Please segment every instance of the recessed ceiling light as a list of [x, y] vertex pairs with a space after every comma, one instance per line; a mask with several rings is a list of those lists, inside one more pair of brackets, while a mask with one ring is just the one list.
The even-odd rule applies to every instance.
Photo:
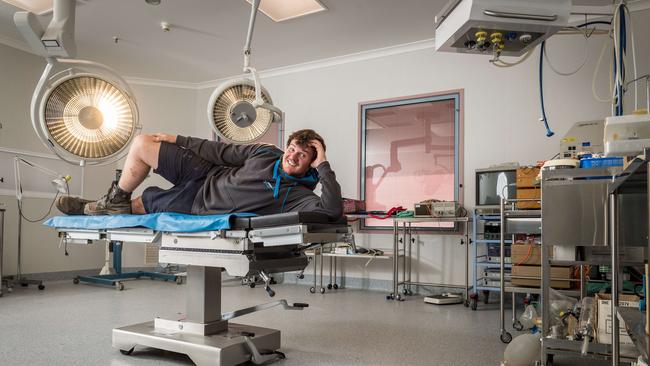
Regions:
[[53, 0], [1, 0], [21, 9], [37, 14], [42, 15], [51, 11], [53, 7]]
[[[327, 10], [327, 8], [318, 0], [262, 0], [260, 4], [259, 10], [276, 22], [279, 22], [319, 12]], [[250, 4], [252, 0], [245, 0]]]

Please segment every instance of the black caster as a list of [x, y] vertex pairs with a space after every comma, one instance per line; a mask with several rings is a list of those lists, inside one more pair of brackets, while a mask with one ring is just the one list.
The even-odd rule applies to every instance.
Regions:
[[465, 307], [469, 307], [470, 303], [469, 300], [464, 300], [463, 304]]
[[500, 339], [503, 343], [507, 344], [511, 342], [512, 340], [512, 335], [508, 332], [504, 332], [500, 335]]
[[488, 291], [483, 291], [484, 298], [483, 300], [485, 304], [488, 304], [489, 302], [489, 296], [490, 292]]
[[265, 289], [267, 293], [270, 297], [274, 297], [275, 295], [275, 291], [270, 288], [271, 287], [266, 287]]
[[331, 285], [333, 284], [328, 284], [327, 287], [328, 290], [331, 290], [333, 286]]
[[320, 289], [320, 293], [323, 294], [325, 293], [325, 288], [321, 287]]
[[392, 294], [388, 295], [386, 295], [386, 300], [394, 300], [394, 295]]
[[116, 282], [114, 286], [115, 286], [116, 290], [121, 291], [124, 289], [124, 284], [120, 282]]
[[334, 284], [333, 287], [335, 290], [338, 289], [339, 289], [339, 285], [338, 284]]
[[314, 287], [310, 287], [309, 292], [313, 294], [314, 292], [315, 294], [315, 288]]
[[304, 274], [301, 274], [297, 275], [297, 278], [300, 279], [304, 279]]
[[518, 331], [522, 331], [524, 328], [523, 324], [519, 321], [517, 319], [514, 323], [513, 321], [513, 329], [517, 330]]
[[80, 281], [78, 277], [74, 277], [76, 278], [73, 278], [73, 284], [79, 284]]
[[177, 276], [175, 282], [176, 280], [176, 284], [178, 285], [181, 285], [183, 282], [183, 277], [181, 276]]
[[277, 284], [276, 280], [273, 278], [271, 278], [269, 284], [274, 285], [272, 284]]
[[478, 301], [476, 299], [472, 299], [470, 302], [470, 308], [474, 311], [478, 310], [477, 309], [477, 307]]
[[134, 347], [128, 350], [124, 350], [120, 349], [120, 353], [124, 355], [131, 355], [134, 350]]
[[253, 282], [249, 284], [250, 289], [251, 288], [255, 288], [256, 284], [256, 283]]
[[39, 290], [44, 290], [45, 288], [46, 287], [42, 284], [39, 284], [38, 287]]

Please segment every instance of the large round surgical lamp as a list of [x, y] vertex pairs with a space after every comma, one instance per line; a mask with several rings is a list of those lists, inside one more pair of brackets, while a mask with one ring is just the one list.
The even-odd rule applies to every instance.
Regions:
[[34, 91], [31, 103], [31, 118], [34, 129], [43, 143], [62, 159], [73, 164], [88, 165], [106, 164], [120, 159], [127, 151], [127, 147], [142, 127], [138, 124], [138, 111], [133, 94], [125, 81], [113, 70], [96, 62], [73, 59], [76, 49], [73, 38], [74, 32], [75, 0], [54, 0], [53, 18], [46, 30], [42, 29], [34, 14], [27, 12], [17, 12], [14, 16], [14, 20], [19, 30], [32, 48], [47, 59], [47, 65]]
[[284, 119], [284, 113], [272, 104], [271, 97], [261, 85], [256, 69], [250, 66], [251, 43], [257, 11], [261, 0], [253, 0], [247, 38], [244, 50], [244, 69], [245, 77], [227, 82], [217, 87], [210, 97], [207, 110], [207, 114], [210, 125], [220, 138], [236, 143], [250, 143], [262, 137], [269, 129], [272, 123], [281, 123]]

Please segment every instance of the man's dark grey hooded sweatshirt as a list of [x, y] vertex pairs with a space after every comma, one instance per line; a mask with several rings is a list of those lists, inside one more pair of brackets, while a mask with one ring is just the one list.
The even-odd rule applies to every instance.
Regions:
[[[296, 211], [308, 211], [325, 213], [331, 220], [338, 220], [342, 215], [342, 203], [340, 186], [328, 162], [321, 163], [316, 169], [310, 168], [305, 177], [299, 178], [290, 176], [282, 171], [281, 159], [284, 152], [275, 146], [266, 144], [238, 145], [178, 135], [176, 145], [190, 150], [203, 159], [215, 165], [209, 172], [205, 181], [194, 200], [192, 207], [192, 214], [215, 214], [241, 212], [257, 213], [262, 215]], [[319, 181], [322, 186], [321, 198], [312, 192]]]

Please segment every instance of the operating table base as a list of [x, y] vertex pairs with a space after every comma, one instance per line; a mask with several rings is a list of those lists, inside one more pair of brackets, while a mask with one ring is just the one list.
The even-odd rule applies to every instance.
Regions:
[[[113, 347], [120, 349], [121, 353], [129, 354], [136, 345], [150, 347], [180, 353], [187, 354], [194, 363], [200, 366], [206, 365], [221, 366], [240, 364], [251, 360], [251, 355], [259, 351], [264, 359], [260, 361], [276, 358], [283, 358], [282, 354], [274, 352], [280, 348], [281, 335], [279, 330], [258, 327], [233, 323], [228, 323], [228, 330], [215, 334], [207, 336], [167, 330], [156, 329], [153, 321], [113, 329], [112, 338]], [[256, 350], [251, 350], [246, 338], [253, 343]], [[263, 357], [270, 352], [272, 357]]]

